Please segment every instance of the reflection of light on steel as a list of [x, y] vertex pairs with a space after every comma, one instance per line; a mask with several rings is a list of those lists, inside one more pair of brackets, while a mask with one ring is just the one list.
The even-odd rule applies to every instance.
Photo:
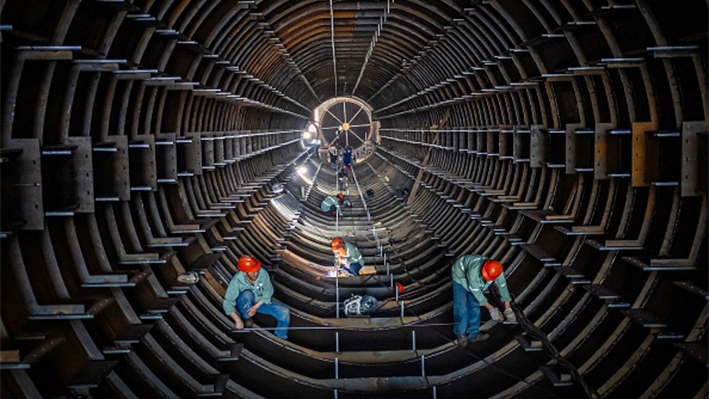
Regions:
[[310, 132], [307, 131], [302, 134], [302, 138], [307, 140], [311, 138], [312, 137]]
[[315, 125], [316, 124], [310, 123], [308, 127], [308, 132], [312, 133], [316, 133], [317, 131], [317, 129]]
[[299, 175], [306, 185], [311, 185], [312, 183], [312, 179], [305, 175]]
[[295, 216], [292, 210], [288, 206], [288, 201], [283, 194], [281, 196], [274, 198], [270, 201], [271, 206], [279, 213], [283, 215], [283, 219], [291, 219]]
[[[308, 176], [308, 171], [309, 173], [307, 166], [303, 165], [297, 167], [296, 170], [298, 176], [305, 182], [306, 186], [308, 186], [312, 184], [312, 178]], [[300, 187], [303, 189], [306, 187]]]

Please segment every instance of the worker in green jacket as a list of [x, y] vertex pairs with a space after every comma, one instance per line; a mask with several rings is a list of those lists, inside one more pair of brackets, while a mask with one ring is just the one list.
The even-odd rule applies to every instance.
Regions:
[[485, 306], [489, 311], [492, 319], [496, 321], [503, 321], [503, 314], [497, 308], [490, 304], [483, 293], [494, 281], [505, 307], [504, 316], [508, 322], [515, 323], [516, 317], [510, 305], [511, 300], [502, 266], [498, 261], [489, 259], [480, 255], [466, 255], [459, 258], [452, 267], [454, 306], [454, 332], [457, 337], [459, 346], [464, 347], [470, 342], [476, 342], [485, 340], [489, 337], [489, 333], [479, 333], [480, 321], [480, 307]]
[[331, 243], [331, 247], [339, 265], [348, 270], [354, 275], [356, 276], [360, 275], [360, 271], [364, 265], [364, 261], [360, 252], [353, 244], [346, 242], [340, 237], [335, 237]]
[[321, 211], [325, 213], [330, 214], [334, 217], [335, 216], [342, 216], [341, 205], [344, 201], [344, 193], [339, 193], [335, 196], [329, 196], [325, 197], [321, 204]]
[[253, 325], [252, 317], [257, 313], [265, 314], [274, 317], [277, 323], [275, 333], [279, 338], [288, 339], [287, 334], [290, 319], [289, 310], [286, 306], [272, 299], [274, 289], [267, 271], [261, 267], [260, 261], [249, 255], [242, 255], [237, 264], [238, 271], [231, 280], [224, 297], [223, 306], [224, 312], [232, 319], [237, 330], [249, 328]]

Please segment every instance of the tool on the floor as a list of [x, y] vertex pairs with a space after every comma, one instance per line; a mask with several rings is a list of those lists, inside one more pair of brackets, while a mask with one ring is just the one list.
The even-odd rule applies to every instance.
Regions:
[[377, 308], [377, 300], [372, 296], [367, 295], [363, 296], [358, 295], [354, 295], [343, 303], [344, 307], [344, 311], [346, 316], [350, 317], [362, 315], [367, 315], [373, 313]]

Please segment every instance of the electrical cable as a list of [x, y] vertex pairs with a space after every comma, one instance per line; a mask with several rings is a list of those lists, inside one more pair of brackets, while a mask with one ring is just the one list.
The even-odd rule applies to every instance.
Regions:
[[[486, 365], [500, 373], [505, 375], [524, 384], [531, 388], [532, 388], [544, 393], [548, 397], [559, 398], [561, 399], [562, 397], [547, 391], [548, 390], [543, 389], [536, 385], [530, 383], [524, 379], [513, 374], [508, 372], [500, 367], [493, 363], [488, 361], [484, 358], [471, 351], [471, 348], [463, 348], [466, 352], [478, 361], [486, 364]], [[448, 341], [448, 337], [436, 330], [432, 331], [437, 334], [444, 339]], [[410, 313], [414, 315], [417, 319], [422, 320], [420, 316], [409, 310]], [[455, 323], [451, 323], [452, 326]], [[426, 377], [426, 378], [428, 382], [428, 377]]]
[[575, 366], [568, 360], [561, 355], [559, 351], [551, 342], [546, 334], [527, 318], [523, 311], [516, 302], [512, 301], [512, 307], [516, 314], [520, 325], [528, 335], [540, 341], [546, 352], [556, 363], [567, 370], [577, 384], [581, 388], [587, 399], [595, 399], [600, 397], [598, 393], [590, 387], [588, 385]]

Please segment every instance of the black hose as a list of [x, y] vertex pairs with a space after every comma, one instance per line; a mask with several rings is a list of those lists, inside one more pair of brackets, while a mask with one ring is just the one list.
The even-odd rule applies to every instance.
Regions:
[[515, 301], [511, 301], [511, 307], [516, 315], [518, 321], [521, 326], [529, 336], [541, 342], [544, 349], [548, 356], [556, 362], [560, 366], [567, 370], [577, 385], [582, 391], [587, 399], [595, 399], [601, 396], [588, 385], [583, 377], [572, 363], [561, 355], [559, 351], [551, 342], [546, 334], [532, 322], [527, 318], [524, 312]]

